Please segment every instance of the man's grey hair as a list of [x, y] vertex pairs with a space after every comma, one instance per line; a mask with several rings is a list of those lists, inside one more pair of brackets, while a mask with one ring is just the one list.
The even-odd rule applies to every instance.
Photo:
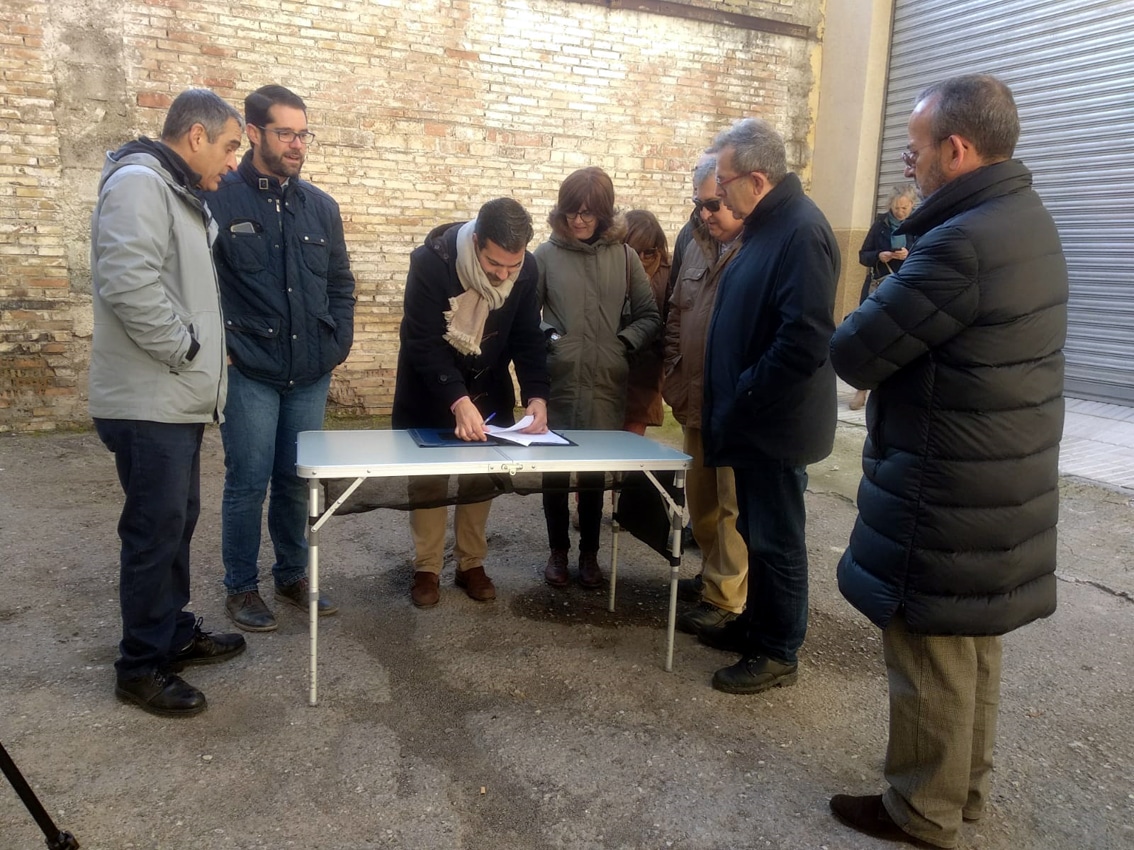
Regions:
[[695, 168], [693, 174], [694, 192], [698, 189], [704, 181], [714, 174], [717, 163], [717, 157], [713, 155], [702, 156]]
[[771, 184], [776, 185], [788, 174], [784, 139], [766, 120], [758, 118], [746, 118], [736, 122], [717, 136], [710, 150], [719, 155], [724, 148], [733, 148], [732, 165], [740, 173], [762, 172]]
[[204, 127], [209, 143], [215, 142], [226, 127], [229, 121], [235, 119], [243, 130], [244, 121], [239, 111], [213, 92], [206, 89], [189, 89], [178, 95], [172, 103], [166, 116], [160, 138], [166, 142], [176, 142], [185, 136], [195, 124], [200, 124]]
[[492, 200], [484, 204], [479, 210], [474, 231], [478, 244], [483, 246], [487, 240], [491, 240], [507, 252], [516, 253], [524, 250], [534, 236], [532, 219], [523, 206], [513, 199], [504, 197]]
[[1011, 158], [1020, 134], [1018, 111], [1010, 88], [996, 77], [985, 74], [971, 74], [953, 77], [929, 86], [918, 97], [915, 105], [932, 100], [928, 107], [931, 133], [934, 139], [944, 139], [951, 135], [958, 135], [971, 142], [980, 156], [989, 160], [1001, 160]]

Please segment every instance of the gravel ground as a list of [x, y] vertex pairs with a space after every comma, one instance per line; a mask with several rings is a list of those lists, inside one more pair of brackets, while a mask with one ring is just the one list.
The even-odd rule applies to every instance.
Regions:
[[[121, 504], [111, 458], [93, 434], [0, 435], [0, 522], [4, 557], [0, 564], [0, 738], [58, 823], [88, 848], [393, 848], [514, 850], [636, 848], [828, 848], [874, 850], [892, 845], [860, 837], [835, 822], [826, 809], [831, 793], [880, 791], [887, 708], [879, 633], [837, 593], [833, 570], [853, 522], [862, 429], [842, 425], [835, 455], [813, 468], [808, 502], [812, 618], [798, 685], [752, 698], [724, 695], [709, 688], [712, 671], [735, 660], [679, 634], [672, 675], [662, 671], [667, 570], [659, 558], [622, 534], [618, 610], [607, 613], [604, 594], [553, 591], [543, 584], [544, 528], [538, 497], [503, 496], [492, 509], [489, 571], [499, 587], [496, 603], [475, 604], [453, 586], [450, 566], [442, 580], [442, 603], [428, 612], [414, 609], [408, 598], [411, 544], [405, 515], [387, 510], [333, 519], [323, 533], [323, 585], [343, 608], [320, 629], [320, 706], [306, 705], [307, 623], [295, 609], [281, 610], [278, 632], [248, 636], [249, 651], [227, 664], [191, 669], [186, 678], [207, 692], [210, 710], [196, 718], [164, 721], [114, 699], [112, 666], [118, 637], [116, 520]], [[991, 850], [1134, 848], [1134, 654], [1131, 495], [1065, 480], [1058, 613], [1006, 638], [1001, 720], [991, 812], [979, 823], [965, 825], [961, 847]], [[213, 630], [226, 630], [219, 553], [219, 502], [223, 473], [219, 436], [209, 430], [203, 462], [204, 509], [194, 552], [194, 609]], [[0, 850], [43, 847], [42, 837], [10, 787], [0, 782]], [[684, 574], [699, 567], [695, 550], [684, 560]]]

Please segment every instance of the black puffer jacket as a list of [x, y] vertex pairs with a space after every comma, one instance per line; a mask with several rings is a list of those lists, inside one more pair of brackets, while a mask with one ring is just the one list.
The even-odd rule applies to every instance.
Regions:
[[252, 151], [247, 152], [237, 171], [226, 175], [217, 191], [204, 195], [220, 230], [213, 248], [220, 285], [228, 351], [234, 365], [247, 377], [281, 389], [313, 383], [345, 360], [352, 346], [355, 280], [350, 268], [339, 207], [332, 197], [306, 181], [294, 177], [282, 188], [277, 179], [260, 175], [252, 164]]
[[849, 601], [882, 628], [900, 608], [912, 632], [941, 635], [992, 635], [1005, 633], [1055, 611], [1056, 524], [1058, 517], [1058, 450], [1063, 424], [1063, 348], [1066, 331], [1067, 273], [1057, 230], [1031, 185], [1031, 175], [1019, 161], [1004, 161], [951, 181], [928, 198], [899, 228], [920, 238], [899, 272], [891, 276], [835, 331], [831, 356], [839, 375], [856, 387], [870, 390], [857, 523], [838, 569], [839, 587]]
[[481, 344], [481, 355], [462, 355], [443, 339], [447, 327], [444, 313], [450, 309], [449, 300], [465, 292], [456, 272], [457, 236], [463, 222], [436, 227], [411, 255], [406, 287], [392, 419], [393, 428], [452, 427], [456, 422], [450, 406], [467, 394], [484, 417], [494, 413], [493, 425], [514, 424], [515, 393], [509, 364], [514, 362], [524, 406], [533, 398], [549, 398], [546, 343], [541, 327], [536, 289], [539, 269], [534, 257], [526, 252], [524, 264], [503, 306], [488, 313]]

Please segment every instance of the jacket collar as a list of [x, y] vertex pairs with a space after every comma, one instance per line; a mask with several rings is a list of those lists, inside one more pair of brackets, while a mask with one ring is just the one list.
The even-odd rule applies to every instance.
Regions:
[[947, 183], [923, 201], [897, 229], [894, 233], [920, 236], [956, 215], [989, 199], [1030, 188], [1032, 184], [1032, 173], [1018, 160], [1006, 160], [985, 166]]
[[796, 173], [788, 173], [783, 179], [772, 188], [770, 192], [761, 199], [754, 210], [744, 220], [744, 231], [745, 235], [765, 224], [775, 216], [783, 205], [803, 195], [802, 185]]
[[265, 192], [283, 198], [293, 194], [302, 199], [303, 195], [300, 185], [302, 181], [297, 177], [288, 180], [286, 186], [282, 186], [278, 178], [261, 174], [252, 163], [253, 152], [250, 148], [244, 155], [236, 171], [242, 180], [257, 191]]

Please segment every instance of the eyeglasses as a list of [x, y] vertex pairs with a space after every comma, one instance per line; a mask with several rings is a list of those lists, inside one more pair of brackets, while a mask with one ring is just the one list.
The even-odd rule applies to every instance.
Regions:
[[949, 138], [949, 136], [944, 136], [933, 141], [919, 148], [913, 149], [908, 148], [902, 151], [901, 158], [905, 165], [912, 168], [916, 166], [921, 152], [931, 147], [938, 145], [942, 141]]
[[722, 180], [718, 174], [716, 178], [716, 184], [718, 188], [723, 188], [729, 184], [740, 178], [750, 176], [748, 173], [741, 173], [730, 178]]
[[252, 125], [257, 127], [262, 131], [274, 133], [282, 144], [291, 144], [297, 137], [301, 143], [305, 145], [309, 145], [313, 143], [315, 139], [315, 133], [306, 130], [297, 132], [289, 129], [282, 129], [270, 128], [259, 125]]
[[711, 214], [716, 213], [721, 209], [721, 200], [715, 198], [703, 200], [694, 200], [694, 214], [699, 216], [703, 208]]
[[657, 249], [649, 248], [651, 249], [646, 249], [638, 250], [637, 252], [640, 258], [645, 260], [648, 259], [653, 259], [657, 257], [659, 253]]
[[596, 215], [589, 211], [579, 211], [571, 213], [565, 213], [565, 218], [569, 221], [579, 220], [586, 224], [590, 224], [596, 221]]

